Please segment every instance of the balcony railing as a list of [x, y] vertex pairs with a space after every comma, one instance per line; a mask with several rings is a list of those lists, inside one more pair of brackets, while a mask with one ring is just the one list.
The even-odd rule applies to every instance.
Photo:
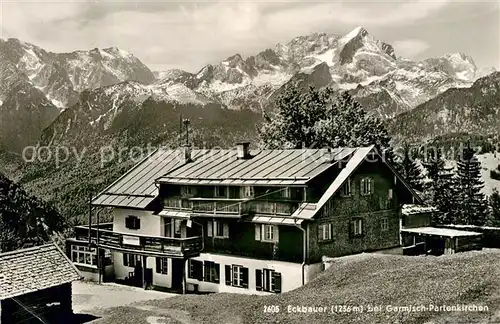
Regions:
[[205, 214], [224, 215], [231, 214], [243, 216], [250, 214], [258, 214], [289, 216], [298, 208], [298, 203], [286, 202], [253, 201], [243, 200], [208, 198], [191, 198], [187, 199], [171, 198], [164, 199], [164, 208], [189, 211], [195, 214]]
[[298, 204], [287, 203], [275, 202], [262, 202], [256, 201], [252, 203], [250, 209], [252, 213], [258, 214], [281, 215], [291, 215], [295, 210], [299, 206], [295, 206]]
[[[195, 256], [199, 254], [202, 248], [202, 239], [200, 236], [185, 238], [177, 238], [150, 236], [117, 232], [107, 229], [97, 228], [93, 225], [90, 231], [90, 237], [91, 243], [98, 244], [103, 248], [127, 250], [131, 250], [144, 253], [148, 253], [173, 257], [184, 257]], [[86, 226], [75, 226], [75, 232], [76, 238], [80, 240], [88, 240], [89, 236], [89, 228]]]
[[244, 215], [248, 213], [247, 203], [243, 200], [229, 200], [225, 201], [221, 200], [197, 199], [198, 198], [184, 199], [179, 199], [169, 198], [164, 200], [164, 208], [170, 209], [185, 210], [189, 211], [195, 214], [219, 214]]

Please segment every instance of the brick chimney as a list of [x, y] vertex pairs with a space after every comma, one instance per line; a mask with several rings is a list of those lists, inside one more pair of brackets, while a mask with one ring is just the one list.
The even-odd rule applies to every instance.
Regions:
[[250, 142], [241, 142], [236, 144], [237, 150], [237, 158], [240, 159], [247, 159], [251, 157], [250, 155], [250, 151], [249, 146], [250, 146]]

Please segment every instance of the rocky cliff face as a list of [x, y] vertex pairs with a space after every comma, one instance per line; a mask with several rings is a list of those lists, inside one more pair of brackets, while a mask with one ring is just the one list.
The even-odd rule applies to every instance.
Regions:
[[131, 54], [117, 48], [97, 49], [86, 51], [77, 51], [70, 53], [52, 53], [32, 44], [26, 43], [16, 39], [0, 40], [0, 121], [2, 126], [0, 130], [0, 145], [8, 149], [19, 150], [25, 145], [36, 140], [44, 128], [48, 126], [57, 116], [59, 112], [76, 103], [81, 92], [86, 89], [93, 89], [113, 84], [127, 80], [135, 80], [144, 84], [148, 84], [154, 81], [154, 75], [146, 66]]
[[238, 54], [232, 56], [216, 65], [206, 65], [197, 74], [178, 70], [162, 73], [162, 82], [170, 84], [180, 83], [212, 100], [232, 109], [250, 108], [256, 110], [267, 109], [269, 102], [284, 85], [295, 82], [314, 72], [305, 84], [315, 86], [329, 85], [339, 89], [348, 90], [362, 102], [366, 109], [383, 118], [392, 118], [398, 114], [409, 110], [452, 87], [469, 87], [479, 74], [471, 57], [461, 53], [448, 54], [442, 57], [416, 62], [397, 56], [392, 46], [374, 38], [368, 31], [361, 27], [357, 27], [349, 33], [343, 36], [321, 33], [297, 37], [284, 44], [278, 44], [272, 49], [268, 49], [245, 59]]
[[469, 88], [455, 88], [449, 89], [430, 100], [418, 106], [414, 109], [398, 116], [389, 122], [391, 132], [397, 137], [409, 138], [418, 141], [452, 133], [469, 133], [486, 135], [497, 134], [500, 129], [500, 72], [496, 72], [485, 77], [479, 79]]

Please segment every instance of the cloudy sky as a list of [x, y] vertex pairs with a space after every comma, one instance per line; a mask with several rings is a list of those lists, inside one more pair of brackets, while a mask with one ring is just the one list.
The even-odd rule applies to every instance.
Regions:
[[2, 38], [14, 37], [37, 45], [54, 52], [62, 52], [99, 47], [117, 46], [133, 53], [154, 70], [163, 70], [176, 67], [195, 72], [205, 64], [218, 62], [236, 53], [246, 56], [254, 54], [279, 42], [285, 42], [296, 36], [317, 32], [344, 34], [359, 25], [363, 26], [376, 38], [394, 45], [397, 55], [418, 59], [454, 52], [463, 52], [472, 56], [479, 67], [495, 67], [500, 70], [500, 6], [497, 0], [478, 1], [442, 0], [413, 1], [409, 2], [392, 0], [374, 1], [275, 1], [157, 1], [82, 1], [62, 0], [58, 1], [0, 0], [0, 33]]

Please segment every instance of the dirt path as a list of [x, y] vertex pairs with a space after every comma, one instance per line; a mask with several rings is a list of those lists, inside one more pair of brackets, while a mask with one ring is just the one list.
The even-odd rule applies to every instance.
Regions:
[[175, 294], [160, 292], [110, 283], [103, 284], [99, 285], [95, 283], [87, 282], [73, 282], [73, 309], [75, 313], [85, 314], [89, 314], [97, 316], [102, 316], [104, 312], [108, 309], [121, 306], [126, 306], [136, 302], [151, 300], [168, 298], [176, 295]]

